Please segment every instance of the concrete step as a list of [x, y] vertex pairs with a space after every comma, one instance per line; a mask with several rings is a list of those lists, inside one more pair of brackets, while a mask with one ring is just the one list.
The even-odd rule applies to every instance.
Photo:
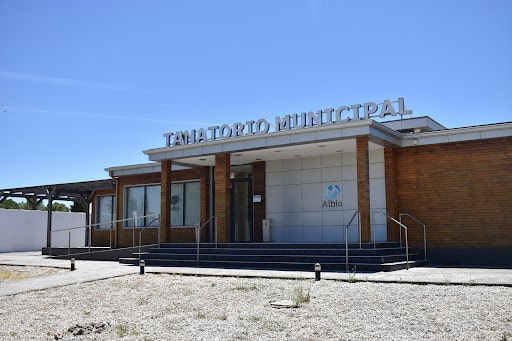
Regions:
[[[241, 268], [291, 270], [312, 271], [314, 263], [321, 263], [323, 271], [346, 271], [346, 254], [345, 245], [337, 243], [329, 244], [310, 243], [306, 244], [238, 243], [222, 244], [200, 243], [200, 261], [197, 265], [197, 244], [193, 243], [182, 244], [166, 243], [140, 254], [140, 259], [144, 259], [146, 266], [192, 266], [226, 268]], [[374, 243], [368, 243], [359, 249], [359, 244], [353, 244], [354, 247], [349, 246], [348, 262], [351, 267], [355, 266], [359, 271], [392, 271], [406, 268], [406, 258], [405, 249], [400, 247], [398, 243], [378, 243], [374, 249]], [[139, 264], [139, 253], [134, 253], [132, 257], [126, 257], [118, 260], [123, 263], [137, 265]], [[409, 258], [409, 267], [415, 266], [420, 263], [415, 262], [418, 255], [410, 249]]]

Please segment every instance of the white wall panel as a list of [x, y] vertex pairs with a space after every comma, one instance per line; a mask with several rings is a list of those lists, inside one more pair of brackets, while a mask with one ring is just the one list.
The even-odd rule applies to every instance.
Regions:
[[322, 182], [341, 182], [342, 178], [342, 170], [341, 166], [337, 167], [332, 167], [322, 168], [321, 171], [322, 172], [321, 176]]
[[[271, 220], [272, 242], [340, 242], [344, 241], [345, 226], [358, 208], [357, 185], [356, 153], [339, 153], [305, 158], [295, 158], [279, 161], [267, 161], [266, 206], [266, 218]], [[385, 209], [385, 184], [383, 156], [383, 149], [371, 151], [370, 178], [370, 197], [371, 205], [380, 209]], [[349, 228], [349, 242], [359, 242], [358, 220], [356, 218]], [[385, 222], [378, 221], [376, 232], [380, 238], [386, 238], [386, 227]], [[337, 195], [332, 191], [327, 190], [328, 186], [341, 186], [341, 193]], [[336, 205], [340, 202], [341, 206]]]
[[322, 155], [321, 158], [321, 166], [324, 167], [341, 167], [342, 165], [342, 155], [343, 154], [339, 153], [338, 154], [328, 155]]
[[[47, 232], [47, 212], [43, 211], [0, 209], [0, 252], [33, 251], [39, 251], [46, 246]], [[57, 232], [60, 230], [72, 227], [77, 227], [85, 225], [85, 213], [52, 212], [52, 247], [68, 247], [68, 231]], [[85, 228], [81, 229], [72, 230], [71, 235], [71, 247], [85, 247]]]

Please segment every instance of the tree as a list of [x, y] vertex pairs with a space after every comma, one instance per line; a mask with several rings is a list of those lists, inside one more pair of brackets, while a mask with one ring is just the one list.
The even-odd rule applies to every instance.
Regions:
[[[69, 212], [69, 208], [65, 204], [57, 202], [53, 203], [52, 204], [52, 211], [58, 211], [65, 212]], [[48, 209], [48, 207], [46, 207], [46, 212]]]
[[86, 212], [87, 204], [83, 202], [79, 201], [74, 201], [70, 208], [70, 211], [73, 212]]
[[0, 204], [0, 208], [9, 209], [19, 209], [21, 208], [19, 203], [11, 199], [8, 199], [6, 200]]

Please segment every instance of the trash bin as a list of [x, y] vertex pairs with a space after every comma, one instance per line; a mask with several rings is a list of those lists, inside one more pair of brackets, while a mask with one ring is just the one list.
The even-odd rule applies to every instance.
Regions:
[[271, 241], [270, 226], [270, 220], [266, 219], [263, 219], [262, 222], [263, 240], [263, 242], [269, 242]]

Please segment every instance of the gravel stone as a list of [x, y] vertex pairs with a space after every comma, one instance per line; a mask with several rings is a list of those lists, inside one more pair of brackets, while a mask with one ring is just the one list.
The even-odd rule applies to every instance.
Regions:
[[[147, 274], [143, 276], [132, 275], [14, 295], [0, 298], [0, 340], [56, 340], [58, 335], [63, 340], [253, 340], [413, 340], [510, 340], [512, 333], [512, 288], [495, 286], [431, 285], [417, 285], [396, 283], [344, 282], [328, 280], [318, 281], [250, 278], [181, 276], [166, 274]], [[299, 303], [298, 309], [276, 309], [271, 306], [272, 302], [294, 299], [297, 290], [309, 293], [308, 301]], [[75, 333], [73, 327], [80, 327], [81, 332]], [[102, 333], [92, 332], [102, 328]]]

